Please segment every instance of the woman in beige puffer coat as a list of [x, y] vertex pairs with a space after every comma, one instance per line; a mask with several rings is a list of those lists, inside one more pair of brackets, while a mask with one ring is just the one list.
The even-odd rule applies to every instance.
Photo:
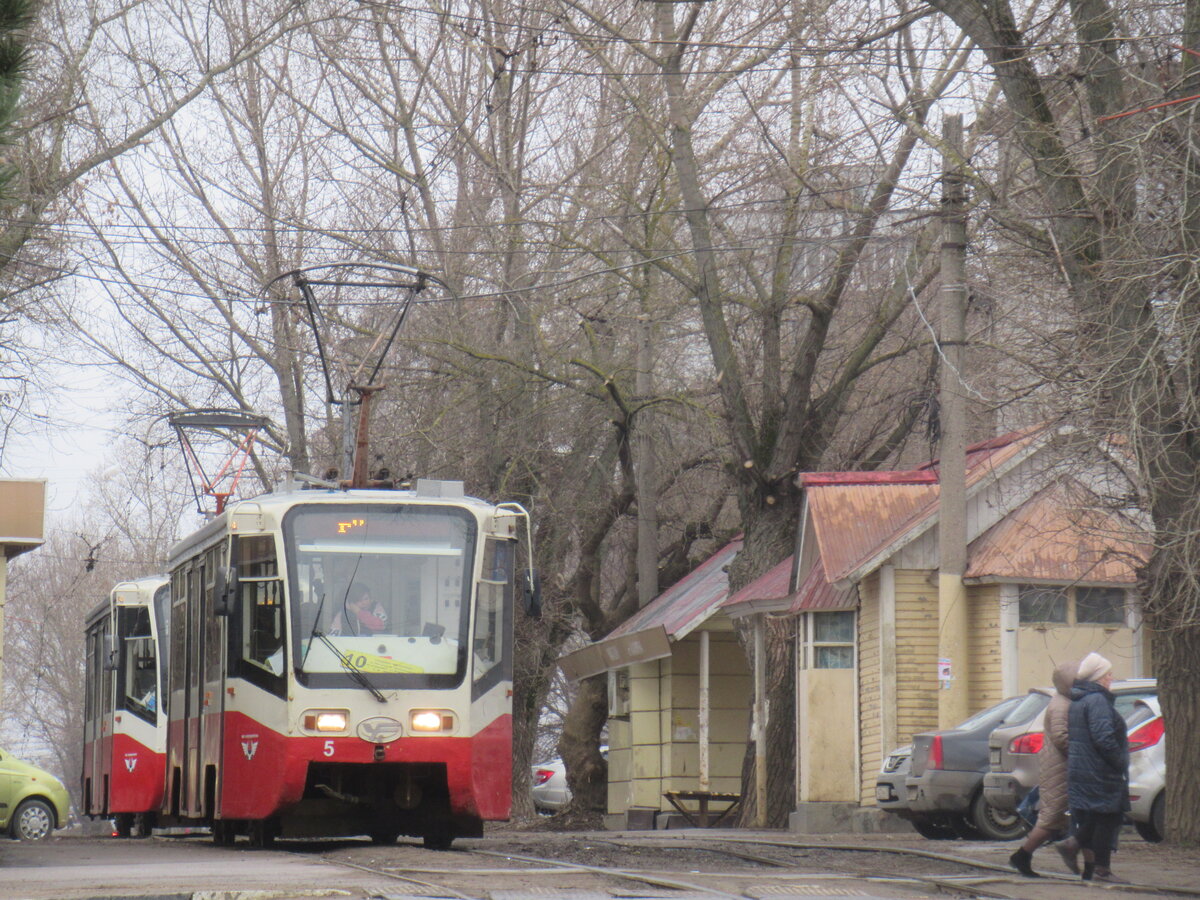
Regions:
[[[1031, 868], [1032, 853], [1041, 845], [1067, 830], [1067, 756], [1069, 741], [1069, 713], [1071, 702], [1071, 692], [1079, 667], [1078, 661], [1070, 661], [1057, 667], [1053, 674], [1055, 693], [1045, 711], [1043, 723], [1044, 741], [1038, 757], [1040, 804], [1037, 822], [1022, 846], [1010, 856], [1010, 863], [1022, 874], [1032, 878], [1038, 875]], [[1072, 872], [1078, 873], [1078, 844], [1072, 836], [1061, 842], [1057, 848], [1065, 863]]]

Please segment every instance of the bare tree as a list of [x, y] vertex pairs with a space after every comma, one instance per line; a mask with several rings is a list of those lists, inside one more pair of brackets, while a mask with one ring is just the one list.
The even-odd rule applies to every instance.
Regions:
[[84, 658], [83, 633], [86, 616], [108, 597], [109, 590], [120, 581], [164, 571], [168, 549], [176, 539], [181, 514], [189, 501], [177, 471], [165, 465], [164, 455], [174, 450], [148, 447], [131, 438], [114, 448], [111, 458], [94, 482], [95, 492], [84, 492], [72, 517], [55, 522], [43, 547], [13, 562], [9, 591], [5, 651], [4, 720], [17, 723], [20, 731], [53, 750], [58, 772], [77, 803], [83, 746]]
[[1027, 159], [1042, 208], [1035, 244], [1055, 264], [1071, 302], [1068, 316], [1074, 341], [1055, 382], [1094, 441], [1115, 435], [1136, 463], [1139, 503], [1151, 515], [1156, 536], [1152, 559], [1144, 572], [1146, 622], [1154, 633], [1154, 666], [1160, 680], [1165, 718], [1177, 739], [1168, 748], [1167, 832], [1170, 839], [1194, 845], [1200, 842], [1200, 774], [1187, 760], [1188, 737], [1200, 727], [1200, 677], [1194, 663], [1200, 648], [1200, 555], [1200, 421], [1197, 417], [1194, 312], [1196, 231], [1200, 192], [1192, 147], [1200, 52], [1196, 39], [1200, 5], [1192, 1], [1172, 9], [1112, 6], [1105, 0], [1080, 0], [1044, 12], [1059, 28], [1058, 37], [1035, 52], [1007, 2], [982, 3], [971, 0], [934, 0], [933, 6], [947, 14], [983, 49], [1005, 100], [1015, 136]]
[[[722, 434], [721, 451], [747, 540], [730, 577], [738, 588], [786, 556], [792, 549], [798, 504], [795, 474], [823, 466], [878, 465], [900, 449], [924, 407], [930, 375], [927, 337], [910, 305], [936, 277], [931, 227], [901, 226], [901, 208], [915, 200], [924, 207], [931, 179], [921, 139], [931, 105], [953, 84], [967, 56], [962, 46], [922, 52], [909, 15], [885, 28], [859, 6], [763, 3], [737, 9], [701, 3], [657, 3], [618, 12], [581, 3], [565, 5], [564, 21], [631, 110], [647, 161], [657, 159], [654, 201], [657, 227], [642, 236], [627, 228], [628, 248], [692, 303], [693, 325], [715, 370]], [[770, 642], [772, 678], [770, 747], [779, 764], [770, 774], [768, 822], [779, 823], [793, 807], [792, 684], [786, 635]], [[893, 50], [894, 66], [876, 66], [866, 46], [876, 39]], [[888, 403], [880, 394], [888, 381], [908, 385]]]

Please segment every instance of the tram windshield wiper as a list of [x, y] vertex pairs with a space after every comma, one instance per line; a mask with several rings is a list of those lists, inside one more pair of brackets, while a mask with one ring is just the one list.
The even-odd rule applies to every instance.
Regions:
[[326, 596], [325, 592], [322, 590], [318, 604], [312, 627], [308, 641], [305, 647], [305, 652], [300, 664], [300, 670], [304, 670], [308, 655], [311, 650], [314, 639], [319, 635], [323, 636], [319, 630], [320, 618]]
[[361, 686], [365, 688], [381, 703], [386, 703], [387, 699], [374, 685], [363, 671], [352, 664], [349, 655], [344, 653], [322, 632], [314, 630], [313, 635], [324, 643], [335, 656], [344, 670]]

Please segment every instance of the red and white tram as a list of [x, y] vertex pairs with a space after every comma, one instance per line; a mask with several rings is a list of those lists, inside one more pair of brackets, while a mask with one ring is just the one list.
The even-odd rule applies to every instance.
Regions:
[[148, 835], [163, 800], [167, 723], [161, 702], [164, 668], [159, 650], [161, 627], [169, 608], [169, 590], [167, 576], [158, 575], [118, 584], [87, 618], [85, 631], [86, 661], [84, 743], [82, 786], [85, 811], [90, 816], [113, 818], [120, 836]]
[[163, 812], [165, 820], [209, 824], [218, 843], [231, 843], [239, 833], [262, 845], [279, 836], [368, 835], [381, 843], [402, 835], [421, 836], [428, 847], [447, 847], [456, 836], [480, 835], [483, 821], [507, 819], [511, 801], [512, 627], [516, 546], [529, 517], [515, 504], [495, 505], [463, 495], [461, 483], [419, 480], [414, 491], [291, 489], [231, 504], [212, 521], [172, 549], [170, 563], [169, 723]]

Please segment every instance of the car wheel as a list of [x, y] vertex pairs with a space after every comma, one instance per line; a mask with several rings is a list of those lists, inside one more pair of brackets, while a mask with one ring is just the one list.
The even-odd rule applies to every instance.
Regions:
[[21, 803], [14, 815], [11, 828], [13, 837], [22, 841], [34, 841], [41, 840], [47, 837], [53, 829], [55, 820], [54, 812], [46, 802], [39, 799], [29, 799]]
[[1016, 839], [1024, 835], [1029, 827], [1016, 812], [1007, 812], [1000, 810], [988, 803], [980, 791], [972, 802], [969, 815], [970, 823], [986, 840], [1005, 841]]
[[1154, 802], [1152, 808], [1150, 821], [1137, 821], [1133, 823], [1139, 835], [1146, 841], [1152, 843], [1159, 843], [1164, 839], [1165, 817], [1164, 796], [1161, 792]]
[[968, 816], [960, 815], [952, 815], [949, 819], [950, 826], [957, 836], [964, 840], [980, 840], [984, 839], [984, 835], [975, 828]]
[[956, 831], [949, 823], [923, 818], [911, 820], [914, 828], [921, 836], [931, 840], [952, 840], [959, 836]]

